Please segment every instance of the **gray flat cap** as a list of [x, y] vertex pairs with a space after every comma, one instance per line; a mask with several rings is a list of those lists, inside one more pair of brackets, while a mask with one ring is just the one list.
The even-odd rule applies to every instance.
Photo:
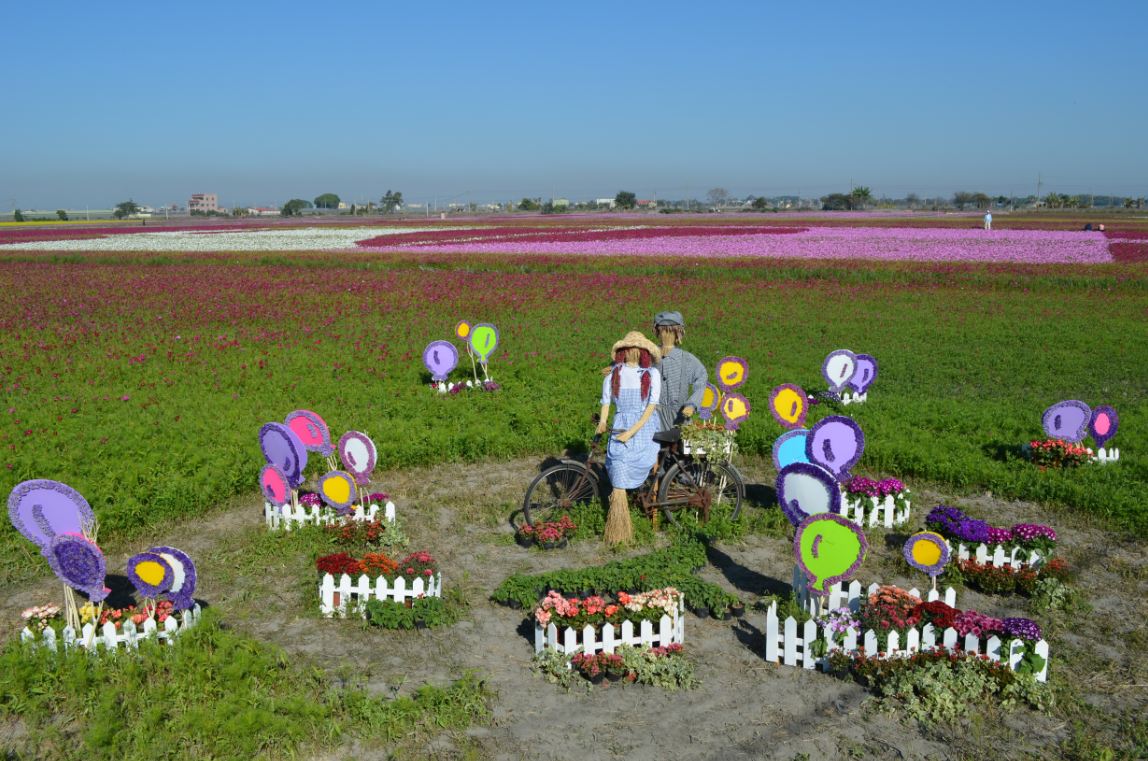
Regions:
[[655, 326], [666, 325], [674, 325], [684, 327], [684, 321], [681, 313], [677, 311], [663, 311], [655, 315], [654, 322]]

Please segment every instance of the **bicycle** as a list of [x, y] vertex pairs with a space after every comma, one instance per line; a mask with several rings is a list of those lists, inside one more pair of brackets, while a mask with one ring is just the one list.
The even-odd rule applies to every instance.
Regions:
[[[658, 459], [648, 479], [634, 491], [635, 502], [645, 516], [652, 518], [659, 509], [672, 524], [679, 525], [681, 516], [687, 512], [704, 522], [715, 508], [730, 506], [732, 520], [738, 520], [745, 494], [745, 486], [741, 475], [728, 459], [711, 459], [708, 455], [694, 456], [682, 452], [680, 430], [676, 428], [655, 434], [654, 438], [659, 444]], [[557, 519], [574, 508], [591, 503], [595, 498], [605, 505], [609, 492], [602, 487], [609, 481], [601, 455], [601, 435], [592, 438], [587, 462], [568, 459], [543, 471], [528, 486], [522, 507], [523, 516], [529, 525]]]

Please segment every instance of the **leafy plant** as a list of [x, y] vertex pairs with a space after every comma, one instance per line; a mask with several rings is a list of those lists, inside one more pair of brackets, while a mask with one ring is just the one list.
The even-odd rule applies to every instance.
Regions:
[[454, 618], [442, 599], [438, 597], [415, 598], [409, 607], [393, 600], [371, 599], [364, 605], [368, 625], [389, 629], [412, 629], [421, 624], [429, 628], [446, 625], [453, 622]]

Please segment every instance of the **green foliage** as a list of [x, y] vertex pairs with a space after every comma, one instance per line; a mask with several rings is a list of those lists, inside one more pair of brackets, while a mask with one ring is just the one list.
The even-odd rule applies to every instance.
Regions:
[[621, 646], [615, 652], [622, 656], [624, 669], [635, 676], [634, 681], [659, 687], [668, 690], [691, 689], [701, 684], [694, 674], [691, 661], [682, 653], [660, 654], [651, 649], [628, 646]]
[[13, 218], [15, 222], [25, 222], [25, 217], [21, 209], [17, 208], [13, 211]]
[[541, 204], [538, 200], [524, 197], [518, 205], [518, 209], [522, 211], [537, 211], [541, 208]]
[[942, 651], [916, 654], [908, 658], [869, 658], [862, 655], [851, 656], [837, 651], [829, 656], [830, 669], [837, 673], [851, 676], [864, 686], [873, 690], [884, 707], [901, 709], [909, 716], [923, 723], [951, 722], [964, 717], [981, 707], [986, 700], [995, 696], [1006, 709], [1024, 704], [1042, 711], [1050, 710], [1053, 701], [1051, 689], [1035, 680], [1032, 670], [1014, 672], [1005, 666], [973, 656], [952, 654]]
[[489, 718], [488, 695], [482, 683], [470, 675], [446, 688], [424, 687], [411, 697], [390, 700], [374, 697], [359, 687], [333, 688], [318, 670], [302, 667], [279, 649], [221, 628], [213, 611], [208, 610], [198, 625], [183, 635], [174, 647], [142, 642], [139, 652], [95, 657], [82, 652], [56, 653], [11, 643], [0, 652], [0, 719], [21, 721], [28, 734], [8, 740], [7, 751], [29, 757], [84, 759], [156, 758], [181, 754], [188, 757], [226, 759], [284, 758], [340, 734], [389, 743], [428, 735], [444, 727], [461, 727]]
[[68, 221], [69, 218], [66, 210], [58, 209], [56, 213], [59, 220], [62, 221]]
[[300, 216], [303, 210], [312, 208], [312, 204], [306, 200], [297, 198], [287, 201], [281, 208], [281, 213], [282, 217]]
[[637, 201], [636, 195], [632, 192], [626, 191], [619, 191], [615, 197], [615, 206], [624, 210], [629, 210], [635, 208]]
[[419, 625], [431, 628], [447, 625], [454, 622], [457, 618], [447, 607], [442, 599], [437, 597], [428, 597], [413, 600], [410, 608], [393, 600], [370, 599], [365, 606], [367, 620], [369, 625], [389, 629], [412, 629]]
[[670, 586], [675, 587], [683, 593], [687, 607], [694, 609], [705, 607], [714, 612], [724, 611], [741, 600], [714, 584], [706, 582], [693, 574], [707, 562], [705, 545], [699, 539], [684, 539], [670, 547], [647, 554], [599, 566], [580, 569], [566, 569], [533, 575], [515, 574], [505, 579], [490, 597], [494, 601], [529, 609], [550, 589], [569, 595], [596, 594], [611, 594], [621, 591], [643, 591]]
[[337, 209], [341, 200], [337, 194], [331, 193], [325, 193], [316, 197], [313, 202], [315, 208], [326, 209]]
[[113, 215], [116, 219], [123, 219], [137, 213], [139, 209], [138, 205], [132, 200], [118, 203], [115, 208]]
[[401, 192], [395, 191], [388, 189], [380, 201], [380, 205], [384, 213], [392, 213], [401, 208], [404, 202]]

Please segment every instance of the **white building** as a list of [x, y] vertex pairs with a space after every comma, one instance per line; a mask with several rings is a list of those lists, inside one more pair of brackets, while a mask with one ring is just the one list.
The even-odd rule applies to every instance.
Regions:
[[192, 194], [188, 203], [188, 210], [190, 213], [201, 212], [219, 212], [217, 195], [213, 193], [204, 193], [202, 194]]

